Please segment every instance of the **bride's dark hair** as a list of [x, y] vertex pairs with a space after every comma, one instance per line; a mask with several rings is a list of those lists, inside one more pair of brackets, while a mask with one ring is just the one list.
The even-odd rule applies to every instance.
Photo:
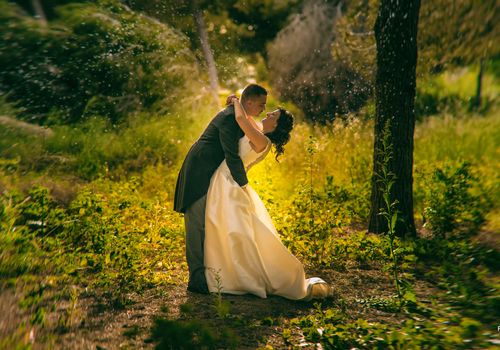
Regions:
[[284, 153], [284, 146], [290, 139], [290, 133], [293, 129], [294, 119], [293, 115], [288, 111], [283, 108], [279, 107], [280, 115], [275, 130], [269, 133], [266, 133], [266, 135], [270, 140], [275, 147], [276, 159], [278, 162], [278, 157]]

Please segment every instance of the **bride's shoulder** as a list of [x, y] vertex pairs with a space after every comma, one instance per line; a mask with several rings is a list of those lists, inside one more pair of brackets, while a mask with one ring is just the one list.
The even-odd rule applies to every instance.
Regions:
[[268, 152], [270, 150], [272, 143], [270, 139], [268, 138], [270, 137], [265, 136], [267, 141], [267, 142], [266, 146], [260, 151], [256, 153], [261, 154]]

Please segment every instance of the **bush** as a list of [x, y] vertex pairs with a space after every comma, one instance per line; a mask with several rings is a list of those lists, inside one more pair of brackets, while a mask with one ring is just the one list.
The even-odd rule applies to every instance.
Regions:
[[337, 113], [344, 114], [352, 111], [356, 111], [363, 106], [370, 94], [369, 83], [356, 71], [344, 62], [333, 60], [331, 46], [335, 38], [335, 24], [339, 16], [337, 9], [330, 5], [315, 1], [310, 1], [305, 3], [302, 13], [295, 15], [290, 22], [278, 35], [268, 48], [270, 80], [277, 92], [285, 99], [291, 100], [304, 111], [307, 119], [324, 123], [334, 120]]
[[50, 235], [55, 235], [61, 232], [65, 214], [64, 210], [60, 208], [50, 194], [48, 189], [40, 185], [36, 185], [28, 191], [28, 195], [19, 205], [19, 216], [16, 221], [16, 225], [29, 227], [31, 231], [43, 236]]
[[424, 210], [424, 216], [425, 225], [430, 227], [433, 233], [439, 236], [443, 236], [447, 233], [457, 232], [468, 233], [476, 233], [485, 220], [485, 215], [489, 211], [491, 204], [487, 197], [486, 193], [482, 192], [478, 194], [472, 192], [474, 186], [477, 190], [481, 191], [479, 180], [471, 173], [471, 165], [467, 162], [463, 162], [454, 169], [448, 166], [444, 169], [436, 169], [432, 177], [432, 181], [429, 185], [429, 195], [427, 199], [427, 205]]
[[36, 185], [28, 191], [28, 196], [6, 192], [0, 201], [0, 271], [2, 278], [16, 277], [43, 269], [44, 273], [51, 273], [85, 279], [94, 286], [104, 287], [115, 306], [122, 306], [127, 302], [126, 297], [129, 292], [139, 292], [155, 284], [169, 283], [180, 276], [171, 274], [169, 270], [178, 269], [183, 257], [183, 231], [180, 217], [163, 204], [166, 200], [165, 195], [148, 200], [142, 198], [141, 186], [149, 186], [147, 178], [141, 179], [136, 178], [126, 182], [115, 183], [107, 181], [97, 181], [80, 192], [66, 209], [53, 202], [49, 189]]
[[5, 282], [2, 280], [12, 277], [17, 277], [25, 273], [37, 270], [41, 266], [36, 262], [37, 246], [32, 243], [32, 236], [26, 226], [22, 226], [17, 224], [21, 215], [21, 211], [20, 207], [22, 198], [19, 194], [9, 193], [5, 191], [0, 198], [0, 282]]
[[[318, 189], [312, 187], [303, 183], [291, 197], [287, 205], [279, 207], [287, 209], [283, 211], [275, 209], [273, 213], [284, 243], [292, 252], [308, 262], [320, 265], [328, 265], [335, 262], [339, 262], [338, 258], [352, 258], [362, 263], [372, 259], [365, 255], [365, 250], [358, 245], [353, 250], [360, 250], [352, 256], [351, 252], [341, 250], [345, 247], [339, 235], [343, 234], [343, 230], [354, 222], [360, 222], [367, 217], [369, 206], [367, 191], [353, 186], [345, 186], [334, 183], [333, 176], [327, 176], [325, 183]], [[365, 237], [361, 237], [359, 241], [364, 241]], [[349, 240], [349, 244], [356, 245]], [[369, 250], [373, 250], [370, 246]]]
[[74, 3], [56, 8], [57, 18], [46, 27], [24, 13], [16, 5], [0, 2], [0, 31], [1, 35], [0, 54], [0, 91], [7, 93], [9, 101], [16, 101], [25, 108], [24, 118], [28, 118], [38, 123], [48, 124], [74, 122], [93, 115], [102, 115], [115, 122], [124, 116], [139, 110], [170, 107], [178, 98], [181, 90], [195, 74], [194, 57], [189, 51], [187, 39], [167, 26], [131, 11], [119, 2], [109, 1]]

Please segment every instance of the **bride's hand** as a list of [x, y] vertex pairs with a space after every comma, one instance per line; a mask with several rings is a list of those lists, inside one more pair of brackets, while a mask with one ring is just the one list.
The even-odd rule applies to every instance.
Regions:
[[232, 94], [228, 96], [226, 100], [226, 106], [228, 106], [234, 104], [234, 99], [238, 100], [237, 96], [235, 95], [237, 94]]

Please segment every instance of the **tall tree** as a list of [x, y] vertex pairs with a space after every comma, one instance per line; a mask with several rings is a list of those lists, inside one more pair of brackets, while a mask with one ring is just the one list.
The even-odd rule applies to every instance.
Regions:
[[[380, 176], [386, 171], [392, 174], [394, 182], [389, 191], [390, 203], [395, 203], [395, 209], [398, 213], [398, 220], [395, 227], [396, 234], [400, 236], [416, 236], [413, 211], [413, 203], [412, 184], [414, 131], [415, 123], [414, 102], [416, 90], [417, 34], [420, 0], [381, 0], [375, 25], [375, 33], [377, 49], [377, 70], [375, 84], [376, 112], [374, 133], [375, 135], [373, 161], [371, 208], [369, 223], [369, 231], [377, 233], [387, 232], [388, 226], [387, 218], [379, 214], [387, 209], [383, 198], [384, 184], [380, 180]], [[392, 150], [389, 161], [384, 164], [385, 153], [384, 140], [390, 145]]]
[[31, 3], [36, 17], [39, 21], [45, 25], [47, 24], [47, 20], [42, 4], [40, 0], [31, 0]]
[[214, 51], [210, 42], [205, 19], [205, 14], [214, 8], [217, 9], [221, 6], [220, 1], [192, 0], [126, 0], [125, 3], [132, 9], [136, 11], [140, 11], [173, 27], [187, 35], [190, 39], [191, 43], [195, 49], [201, 48], [201, 53], [206, 64], [210, 85], [210, 89], [216, 104], [219, 105], [218, 91], [219, 89], [219, 82], [218, 73], [214, 56]]
[[219, 106], [219, 100], [218, 96], [219, 86], [217, 69], [208, 37], [205, 23], [202, 11], [199, 6], [198, 0], [192, 0], [192, 9], [196, 24], [197, 30], [199, 37], [204, 57], [207, 65], [209, 76], [210, 86], [214, 101], [217, 106]]

